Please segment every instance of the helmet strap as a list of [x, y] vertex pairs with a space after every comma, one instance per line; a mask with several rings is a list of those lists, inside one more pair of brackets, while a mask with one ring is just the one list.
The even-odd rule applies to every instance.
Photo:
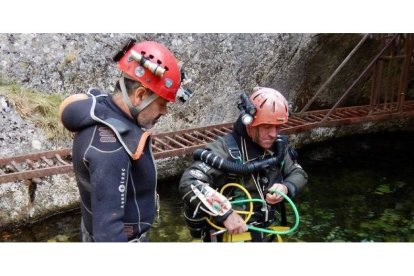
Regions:
[[119, 81], [121, 90], [123, 97], [124, 102], [126, 103], [132, 116], [134, 120], [138, 120], [137, 119], [139, 112], [132, 104], [127, 91], [126, 88], [124, 80], [124, 76], [121, 76], [120, 80]]
[[124, 75], [122, 75], [119, 81], [121, 90], [123, 97], [124, 102], [126, 103], [132, 116], [133, 116], [134, 120], [137, 120], [138, 114], [159, 97], [157, 94], [153, 93], [139, 104], [137, 106], [133, 106], [129, 97], [125, 84], [125, 80]]
[[152, 94], [145, 99], [137, 106], [136, 107], [137, 111], [140, 112], [144, 109], [159, 97], [160, 96], [156, 94], [151, 92]]

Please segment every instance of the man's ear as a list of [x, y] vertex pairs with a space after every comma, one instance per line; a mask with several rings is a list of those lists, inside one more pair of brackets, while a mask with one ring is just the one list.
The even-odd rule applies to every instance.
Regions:
[[143, 87], [141, 86], [134, 90], [133, 95], [132, 104], [135, 106], [139, 105], [147, 96], [147, 90]]

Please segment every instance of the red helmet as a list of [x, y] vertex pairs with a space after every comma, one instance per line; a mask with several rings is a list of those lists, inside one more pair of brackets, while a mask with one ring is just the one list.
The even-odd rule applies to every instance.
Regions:
[[273, 89], [269, 88], [258, 88], [250, 97], [251, 102], [253, 103], [256, 108], [256, 113], [252, 122], [250, 126], [255, 126], [263, 124], [267, 124], [280, 125], [285, 124], [288, 120], [288, 104], [284, 96], [279, 92]]
[[146, 41], [144, 42], [136, 43], [131, 47], [127, 51], [117, 63], [118, 68], [130, 78], [139, 81], [144, 86], [163, 98], [171, 102], [175, 101], [177, 92], [181, 85], [181, 72], [177, 61], [173, 54], [165, 46], [153, 41]]

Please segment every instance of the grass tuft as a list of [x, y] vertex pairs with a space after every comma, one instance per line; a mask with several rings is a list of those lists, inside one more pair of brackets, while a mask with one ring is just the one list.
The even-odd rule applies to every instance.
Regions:
[[58, 141], [66, 141], [72, 137], [72, 134], [64, 128], [58, 117], [59, 104], [63, 101], [64, 96], [60, 94], [48, 94], [20, 87], [14, 84], [8, 85], [0, 85], [0, 95], [4, 95], [10, 103], [23, 118], [32, 122], [37, 127], [41, 128], [44, 132], [48, 140], [55, 141], [57, 142], [57, 146], [59, 145]]

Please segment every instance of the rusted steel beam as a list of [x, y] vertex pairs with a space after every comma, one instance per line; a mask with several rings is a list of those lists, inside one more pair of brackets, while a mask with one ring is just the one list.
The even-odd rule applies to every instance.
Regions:
[[15, 172], [19, 172], [22, 171], [22, 167], [21, 169], [20, 167], [14, 160], [10, 162], [12, 163], [11, 164], [14, 169]]
[[35, 163], [31, 160], [30, 159], [26, 159], [25, 162], [27, 163], [30, 168], [35, 169], [36, 169]]
[[59, 163], [65, 165], [70, 165], [68, 163], [63, 160], [59, 154], [55, 154], [55, 158], [57, 159]]
[[289, 122], [294, 124], [295, 125], [304, 125], [302, 124], [307, 123], [307, 121], [302, 119], [302, 118], [295, 116], [297, 115], [293, 115], [289, 117], [288, 120], [288, 124]]
[[307, 117], [312, 119], [314, 122], [318, 122], [322, 120], [321, 119], [324, 117], [320, 117], [317, 115], [310, 114], [310, 115], [307, 116]]
[[347, 114], [351, 114], [352, 117], [356, 117], [361, 116], [361, 113], [356, 110], [350, 109], [348, 110], [346, 110], [346, 111]]
[[287, 127], [291, 127], [303, 125], [301, 123], [295, 122], [289, 118], [288, 122], [284, 125], [281, 126], [281, 127], [285, 126], [285, 128]]
[[186, 133], [183, 133], [182, 135], [189, 139], [195, 140], [199, 143], [203, 144], [205, 142], [199, 139], [198, 138]]
[[226, 130], [226, 133], [228, 133], [232, 131], [232, 126], [231, 128], [227, 127], [223, 127], [225, 126], [221, 127], [225, 132]]
[[382, 74], [384, 65], [384, 61], [382, 60], [378, 60], [376, 66], [374, 67], [374, 71], [372, 79], [372, 85], [370, 101], [370, 106], [375, 107], [378, 103], [382, 80]]
[[71, 163], [70, 165], [57, 166], [57, 167], [32, 170], [28, 171], [16, 172], [3, 175], [0, 176], [0, 183], [14, 182], [16, 181], [28, 179], [37, 178], [54, 175], [57, 174], [61, 174], [68, 173], [73, 171], [73, 167]]
[[152, 146], [155, 154], [155, 152], [161, 152], [162, 150], [162, 149], [156, 146], [154, 142]]
[[172, 137], [167, 136], [164, 138], [170, 141], [170, 142], [176, 145], [177, 145], [182, 148], [185, 148], [186, 146], [179, 142], [174, 139], [170, 138]]
[[[371, 105], [339, 108], [331, 115], [331, 119], [323, 122], [321, 120], [328, 112], [328, 110], [322, 110], [310, 111], [302, 114], [299, 119], [297, 114], [293, 114], [289, 119], [288, 123], [281, 127], [281, 133], [289, 134], [306, 131], [318, 127], [327, 127], [374, 121], [385, 120], [396, 118], [414, 117], [414, 101], [404, 101], [402, 112], [391, 112], [391, 108], [384, 113], [382, 105], [379, 105], [379, 112], [368, 115]], [[50, 151], [31, 154], [0, 159], [0, 183], [12, 182], [29, 179], [39, 183], [41, 177], [70, 172], [72, 171], [72, 164], [70, 164], [71, 148], [54, 151]], [[204, 147], [208, 143], [214, 141], [218, 136], [231, 131], [233, 123], [228, 123], [215, 126], [209, 126], [200, 128], [183, 130], [155, 135], [152, 145], [155, 159], [160, 159], [191, 154], [196, 149]], [[47, 160], [48, 164], [46, 168], [39, 168], [45, 165], [43, 160]], [[392, 106], [396, 106], [395, 102]]]
[[183, 137], [178, 135], [174, 135], [174, 138], [181, 141], [182, 142], [188, 144], [185, 146], [190, 146], [194, 144], [195, 143], [188, 140]]
[[204, 132], [209, 135], [211, 136], [208, 136], [214, 139], [217, 139], [215, 138], [219, 135], [214, 134], [213, 132], [209, 130], [205, 130]]
[[42, 156], [46, 157], [47, 158], [54, 158], [54, 154], [58, 154], [64, 158], [68, 156], [71, 156], [72, 149], [70, 148], [65, 148], [67, 149], [54, 150], [30, 154], [11, 157], [8, 157], [0, 159], [0, 166], [3, 166], [10, 163], [13, 160], [19, 163], [24, 161], [27, 159], [33, 160], [37, 160]]
[[192, 131], [201, 132], [205, 130], [210, 130], [215, 128], [219, 128], [226, 127], [230, 129], [232, 129], [233, 123], [222, 123], [224, 124], [213, 125], [192, 129], [186, 129], [172, 132], [168, 132], [156, 134], [153, 135], [153, 137], [156, 137], [161, 138], [165, 136], [176, 135], [180, 135], [184, 133], [191, 133]]
[[169, 149], [174, 149], [174, 147], [173, 147], [160, 139], [157, 137], [155, 137], [154, 140], [155, 141], [160, 144]]
[[54, 165], [53, 162], [54, 161], [50, 161], [52, 160], [46, 158], [45, 156], [41, 156], [41, 158], [48, 166], [52, 167]]
[[185, 155], [192, 154], [194, 150], [204, 147], [207, 143], [202, 143], [204, 144], [199, 144], [194, 146], [178, 149], [170, 150], [154, 154], [155, 159], [162, 159], [175, 156], [181, 156]]
[[219, 129], [214, 129], [215, 133], [216, 132], [221, 136], [225, 135], [226, 133], [222, 131]]
[[341, 120], [339, 119], [343, 119], [343, 117], [336, 114], [336, 112], [334, 112], [330, 114], [330, 117], [336, 119]]
[[205, 139], [209, 142], [213, 142], [215, 140], [210, 137], [204, 134], [197, 131], [193, 132], [197, 135], [197, 137], [199, 136], [204, 138]]
[[409, 69], [413, 54], [414, 35], [412, 34], [407, 34], [405, 40], [405, 50], [404, 48], [405, 57], [403, 61], [402, 67], [402, 71], [400, 76], [400, 80], [398, 90], [398, 106], [397, 108], [400, 112], [402, 109], [402, 104], [405, 99], [405, 95], [408, 84], [408, 81]]

